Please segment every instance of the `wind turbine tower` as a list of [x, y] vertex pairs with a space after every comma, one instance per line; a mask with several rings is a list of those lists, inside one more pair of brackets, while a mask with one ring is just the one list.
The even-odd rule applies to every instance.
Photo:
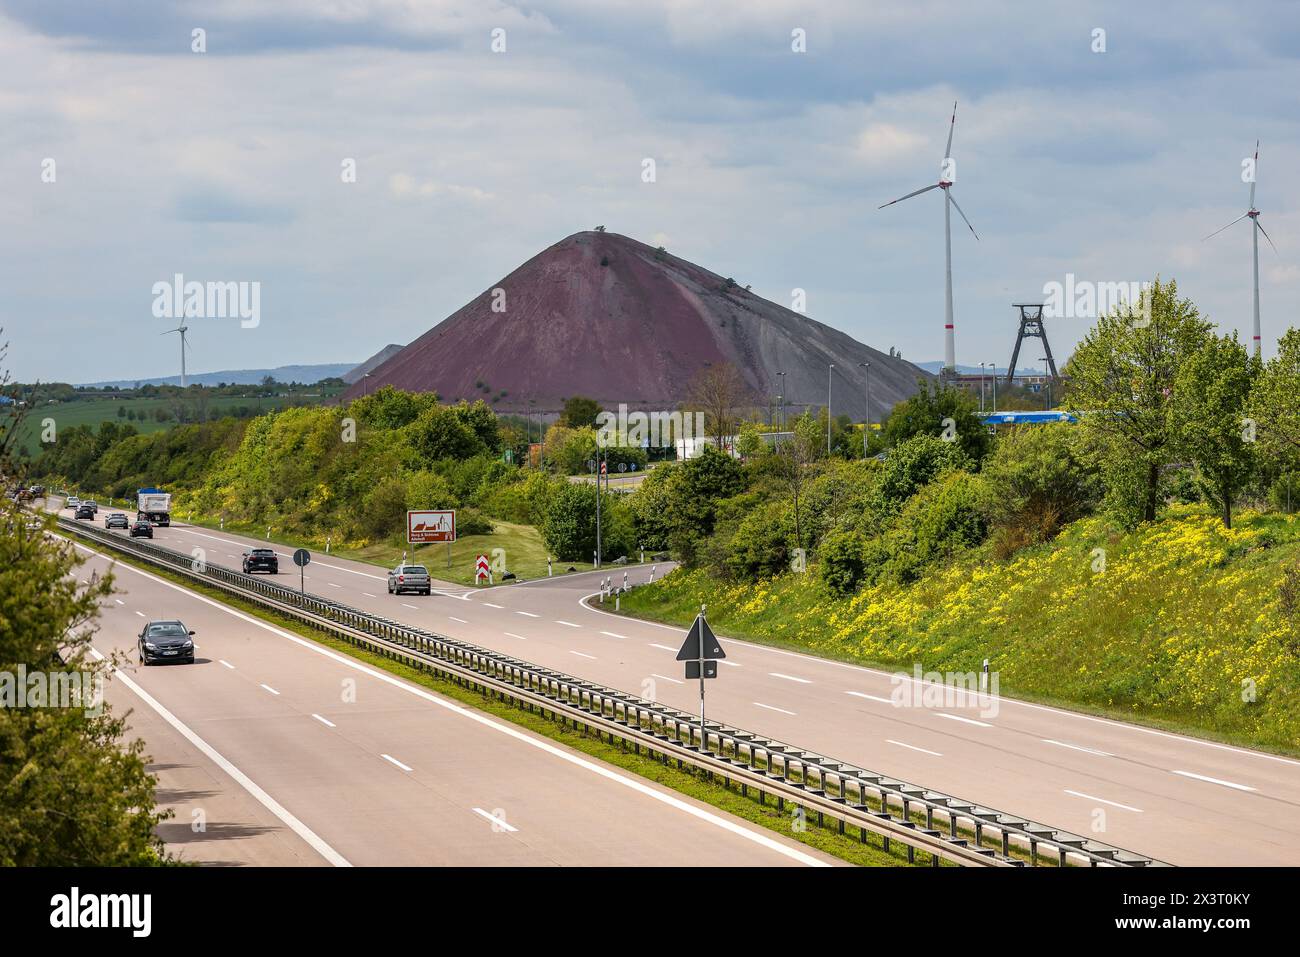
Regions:
[[183, 390], [186, 386], [186, 351], [188, 347], [186, 336], [188, 329], [183, 323], [175, 329], [165, 331], [162, 335], [176, 333], [180, 333], [181, 351], [181, 366], [180, 385]]
[[1259, 145], [1258, 139], [1249, 171], [1250, 181], [1249, 207], [1246, 213], [1224, 226], [1203, 238], [1207, 240], [1248, 217], [1252, 222], [1253, 282], [1253, 342], [1254, 354], [1257, 358], [1261, 356], [1262, 347], [1259, 290], [1259, 266], [1258, 237], [1262, 233], [1276, 254], [1276, 247], [1259, 221], [1260, 212], [1255, 206], [1256, 179]]
[[936, 188], [943, 189], [945, 200], [945, 350], [944, 373], [956, 373], [952, 280], [951, 227], [951, 209], [955, 208], [978, 242], [978, 235], [953, 196], [951, 190], [956, 174], [956, 164], [951, 154], [957, 104], [954, 102], [953, 112], [939, 179], [937, 183], [921, 188], [883, 205], [879, 209], [889, 206]]

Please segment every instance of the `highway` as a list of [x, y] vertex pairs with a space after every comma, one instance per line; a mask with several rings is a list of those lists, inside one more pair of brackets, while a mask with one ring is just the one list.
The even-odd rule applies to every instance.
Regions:
[[[77, 571], [84, 580], [113, 566], [119, 592], [105, 603], [94, 646], [99, 655], [125, 654], [105, 694], [115, 709], [132, 709], [131, 732], [144, 738], [159, 780], [159, 801], [177, 813], [159, 831], [181, 859], [208, 864], [353, 865], [662, 865], [821, 866], [832, 860], [786, 839], [352, 659], [139, 569], [118, 563], [77, 544], [89, 561]], [[176, 617], [196, 632], [196, 664], [141, 667], [134, 657], [136, 635], [146, 620]]]
[[[995, 715], [975, 702], [958, 700], [939, 707], [898, 707], [891, 700], [895, 686], [888, 673], [741, 641], [723, 640], [728, 657], [708, 689], [708, 713], [713, 718], [877, 771], [1177, 864], [1296, 865], [1300, 857], [1300, 761], [1001, 697]], [[604, 574], [592, 573], [479, 589], [448, 585], [431, 597], [387, 595], [384, 569], [321, 554], [308, 566], [307, 588], [317, 594], [697, 713], [697, 686], [686, 682], [674, 655], [683, 638], [683, 630], [619, 617], [584, 604]], [[237, 568], [243, 548], [261, 543], [225, 532], [181, 525], [157, 530], [157, 543], [187, 551], [202, 547], [209, 561]], [[629, 567], [630, 582], [644, 581], [648, 567]], [[623, 568], [610, 568], [616, 584], [622, 583]], [[284, 569], [291, 551], [277, 545]]]

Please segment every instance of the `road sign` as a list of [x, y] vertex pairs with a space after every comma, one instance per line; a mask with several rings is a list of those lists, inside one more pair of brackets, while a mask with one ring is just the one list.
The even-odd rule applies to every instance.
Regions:
[[[702, 613], [694, 622], [683, 645], [676, 655], [677, 661], [722, 659], [726, 657], [717, 639]], [[702, 635], [704, 639], [703, 654], [701, 654], [700, 640]]]
[[304, 567], [310, 563], [311, 557], [309, 552], [303, 548], [298, 548], [293, 555], [294, 564], [300, 567]]
[[456, 541], [455, 510], [408, 510], [408, 543], [413, 544], [446, 542], [451, 543]]
[[685, 663], [685, 677], [688, 679], [696, 679], [700, 677], [701, 667], [701, 663], [703, 666], [703, 678], [717, 678], [717, 662], [712, 660], [706, 660], [702, 662], [695, 660], [690, 660]]
[[489, 562], [486, 555], [478, 555], [476, 563], [476, 582], [486, 577], [491, 583], [491, 575]]
[[705, 608], [701, 605], [701, 609], [676, 657], [677, 661], [685, 661], [685, 678], [699, 680], [701, 752], [707, 752], [707, 727], [705, 719], [705, 679], [717, 678], [716, 660], [726, 658], [725, 654], [705, 618]]

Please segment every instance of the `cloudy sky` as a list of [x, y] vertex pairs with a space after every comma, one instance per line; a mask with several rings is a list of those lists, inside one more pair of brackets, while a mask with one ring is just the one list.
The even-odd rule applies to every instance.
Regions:
[[[462, 0], [0, 0], [0, 216], [0, 297], [13, 377], [77, 382], [179, 372], [167, 321], [153, 316], [154, 283], [172, 279], [261, 283], [260, 324], [250, 329], [231, 319], [191, 320], [192, 371], [361, 360], [388, 342], [408, 342], [546, 246], [595, 224], [658, 245], [789, 305], [793, 288], [806, 289], [808, 315], [917, 361], [943, 358], [943, 207], [936, 191], [882, 211], [879, 204], [937, 180], [952, 102], [958, 100], [955, 196], [979, 233], [953, 232], [958, 362], [1008, 361], [1015, 329], [1011, 302], [1041, 300], [1045, 282], [1129, 282], [1169, 276], [1222, 328], [1250, 336], [1250, 233], [1244, 222], [1204, 243], [1200, 238], [1247, 210], [1241, 163], [1261, 139], [1257, 204], [1279, 252], [1260, 249], [1265, 355], [1285, 328], [1300, 324], [1300, 208], [1295, 195], [1300, 146], [1300, 10], [1286, 2], [1160, 4], [817, 0], [555, 0], [533, 3]], [[1090, 323], [1064, 317], [1048, 325], [1061, 361]], [[655, 182], [642, 181], [645, 159], [655, 160]], [[355, 161], [356, 182], [343, 182], [345, 161]]]

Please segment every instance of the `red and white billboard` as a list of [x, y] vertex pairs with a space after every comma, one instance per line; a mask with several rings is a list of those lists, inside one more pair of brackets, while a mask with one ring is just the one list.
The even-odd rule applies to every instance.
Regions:
[[408, 535], [407, 539], [409, 544], [456, 542], [455, 510], [408, 510]]

